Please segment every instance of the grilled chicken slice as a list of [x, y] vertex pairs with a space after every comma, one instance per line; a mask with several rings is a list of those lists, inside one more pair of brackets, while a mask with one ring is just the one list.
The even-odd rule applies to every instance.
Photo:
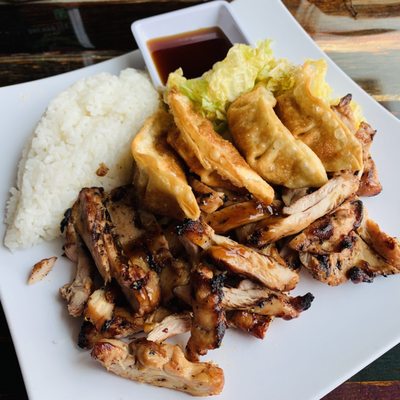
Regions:
[[241, 275], [257, 281], [272, 289], [285, 291], [291, 290], [297, 285], [299, 278], [298, 274], [287, 267], [283, 259], [279, 258], [278, 260], [269, 255], [261, 254], [254, 250], [238, 243], [224, 236], [215, 234], [212, 228], [203, 221], [200, 220], [196, 221], [188, 221], [178, 227], [178, 233], [189, 242], [207, 251], [207, 255], [219, 266], [227, 270], [232, 273]]
[[286, 263], [291, 269], [296, 271], [300, 271], [302, 265], [299, 259], [299, 255], [298, 251], [291, 249], [287, 244], [288, 238], [287, 240], [283, 240], [281, 243], [282, 246], [279, 251], [279, 255], [284, 259]]
[[112, 258], [117, 261], [113, 267], [115, 279], [121, 287], [122, 291], [133, 309], [135, 311], [142, 315], [146, 314], [154, 310], [159, 304], [161, 300], [160, 280], [156, 271], [152, 270], [146, 255], [143, 251], [139, 251], [135, 254], [131, 254], [129, 258]]
[[158, 305], [160, 298], [159, 279], [157, 273], [152, 270], [146, 261], [146, 255], [140, 251], [126, 255], [114, 231], [114, 227], [107, 209], [104, 204], [104, 192], [98, 188], [85, 188], [80, 191], [77, 203], [73, 206], [78, 208], [79, 212], [76, 224], [77, 231], [83, 239], [91, 254], [101, 275], [106, 283], [113, 278], [118, 282], [124, 294], [135, 311], [141, 314], [150, 312]]
[[261, 285], [257, 283], [248, 279], [243, 279], [238, 283], [237, 288], [243, 290], [259, 289], [263, 287]]
[[69, 314], [74, 317], [81, 316], [88, 300], [94, 289], [93, 279], [95, 271], [95, 267], [92, 259], [84, 248], [81, 247], [78, 251], [79, 253], [76, 268], [76, 273], [73, 281], [69, 284], [64, 285], [60, 290], [60, 294], [67, 302], [67, 306]]
[[343, 174], [329, 180], [328, 182], [317, 190], [307, 195], [301, 197], [296, 201], [291, 203], [291, 205], [283, 208], [282, 212], [286, 215], [291, 215], [300, 213], [306, 211], [315, 206], [319, 203], [325, 199], [329, 198], [332, 194], [337, 195], [341, 190], [345, 190], [347, 192], [353, 192], [355, 187], [358, 183], [357, 178], [351, 174]]
[[111, 320], [106, 322], [102, 329], [106, 333], [111, 337], [118, 338], [124, 338], [129, 337], [136, 333], [143, 331], [145, 321], [143, 316], [134, 313], [129, 309], [125, 307], [116, 306], [113, 313]]
[[38, 282], [45, 278], [52, 269], [54, 266], [57, 259], [58, 258], [54, 256], [49, 258], [45, 258], [34, 264], [28, 279], [28, 284], [33, 284]]
[[144, 332], [147, 333], [154, 329], [155, 326], [161, 322], [167, 317], [173, 313], [170, 309], [166, 308], [167, 307], [160, 306], [151, 313], [145, 316], [145, 319]]
[[[78, 338], [78, 347], [85, 349], [92, 349], [95, 343], [101, 339], [121, 339], [130, 338], [141, 331], [150, 332], [172, 313], [163, 307], [159, 307], [145, 318], [133, 313], [125, 307], [116, 306], [113, 311], [111, 319], [106, 321], [99, 330], [88, 320], [84, 321], [81, 327]], [[163, 335], [167, 335], [164, 331]]]
[[65, 238], [64, 251], [68, 258], [76, 264], [76, 271], [74, 279], [71, 283], [64, 285], [60, 290], [60, 294], [67, 302], [67, 306], [69, 314], [74, 317], [81, 316], [89, 297], [93, 291], [93, 280], [96, 269], [92, 259], [78, 234], [75, 229], [74, 222], [74, 216], [71, 209], [69, 209], [66, 214], [63, 222], [66, 226], [65, 231]]
[[311, 305], [314, 297], [310, 292], [303, 296], [291, 297], [283, 293], [274, 291], [264, 288], [251, 289], [229, 288], [224, 288], [223, 293], [224, 293], [223, 306], [228, 310], [241, 310], [256, 314], [272, 317], [279, 317], [288, 320], [298, 317], [301, 312], [307, 310]]
[[[223, 295], [222, 300], [222, 307], [228, 311], [241, 310], [250, 313], [272, 317], [279, 317], [288, 320], [298, 317], [301, 312], [306, 310], [310, 307], [314, 297], [310, 292], [303, 296], [291, 297], [283, 292], [274, 291], [256, 284], [250, 281], [246, 280], [241, 282], [251, 282], [251, 285], [245, 286], [239, 286], [236, 288], [230, 288], [224, 287], [222, 290]], [[188, 304], [193, 304], [193, 300], [190, 296], [190, 285], [177, 287], [175, 291], [176, 296]]]
[[204, 250], [208, 249], [212, 244], [212, 240], [214, 233], [213, 229], [207, 224], [202, 220], [200, 219], [195, 221], [193, 220], [186, 220], [181, 224], [176, 226], [176, 230], [179, 237], [189, 255], [193, 257], [197, 256], [197, 246]]
[[171, 254], [175, 257], [179, 257], [183, 254], [185, 254], [185, 250], [184, 247], [176, 230], [176, 221], [172, 221], [168, 224], [163, 226], [163, 232], [168, 242], [169, 247]]
[[269, 224], [263, 224], [264, 221], [260, 221], [251, 235], [247, 238], [247, 242], [257, 247], [263, 247], [284, 237], [298, 233], [304, 229], [319, 218], [327, 214], [339, 206], [346, 199], [354, 195], [358, 188], [358, 177], [349, 174], [345, 174], [332, 179], [325, 185], [315, 192], [301, 198], [289, 207], [285, 207], [283, 210], [288, 216], [283, 218], [279, 218]]
[[[262, 315], [240, 310], [232, 310], [226, 312], [227, 323], [230, 328], [234, 327], [261, 339], [265, 336], [267, 330], [273, 317]], [[191, 294], [191, 289], [189, 285], [176, 287], [175, 292], [176, 296], [189, 305], [192, 303]], [[251, 284], [250, 288], [257, 287], [252, 281], [247, 281]], [[230, 289], [224, 288], [224, 291]], [[224, 298], [223, 300], [223, 306], [224, 304]]]
[[355, 283], [364, 282], [371, 282], [375, 276], [382, 275], [386, 276], [400, 272], [399, 268], [394, 267], [388, 263], [365, 243], [355, 232], [350, 232], [349, 246], [338, 253], [333, 253], [322, 255], [318, 255], [310, 253], [300, 253], [300, 259], [303, 265], [310, 271], [314, 278], [333, 286], [338, 285], [349, 279]]
[[377, 253], [382, 257], [390, 264], [391, 264], [400, 271], [400, 245], [399, 240], [395, 238], [390, 236], [382, 231], [377, 223], [370, 219], [366, 219], [365, 221], [358, 230], [358, 233], [365, 242]]
[[116, 299], [118, 295], [116, 286], [108, 285], [104, 287], [96, 290], [89, 296], [84, 312], [85, 321], [86, 320], [92, 323], [98, 331], [101, 331], [106, 322], [110, 321], [112, 318], [114, 310], [116, 303]]
[[298, 273], [290, 269], [283, 260], [277, 260], [270, 256], [262, 254], [246, 246], [239, 244], [228, 238], [216, 234], [214, 237], [216, 245], [211, 246], [207, 252], [217, 266], [227, 269], [229, 272], [246, 277], [261, 283], [267, 287], [275, 290], [286, 291], [294, 289], [300, 279]]
[[74, 263], [78, 262], [79, 249], [81, 242], [81, 240], [75, 228], [74, 219], [77, 215], [77, 207], [66, 209], [64, 217], [60, 224], [61, 233], [64, 233], [65, 239], [63, 246], [64, 253], [67, 258]]
[[[168, 249], [168, 245], [165, 238], [162, 234], [159, 226], [153, 215], [143, 211], [137, 212], [134, 207], [135, 190], [132, 184], [114, 189], [106, 199], [105, 203], [113, 225], [112, 234], [116, 245], [121, 248], [127, 259], [130, 264], [136, 267], [137, 272], [146, 273], [144, 294], [150, 304], [141, 304], [143, 309], [140, 313], [149, 312], [155, 308], [159, 302], [160, 292], [158, 275], [163, 265], [164, 255], [166, 251], [170, 257]], [[132, 304], [140, 304], [132, 295], [128, 289], [123, 288], [123, 291]], [[129, 269], [132, 273], [134, 268], [130, 267]], [[143, 300], [143, 296], [139, 296], [139, 300]], [[143, 250], [144, 243], [147, 251]], [[118, 263], [116, 267], [121, 267]], [[141, 225], [140, 229], [137, 225]]]
[[160, 343], [173, 336], [190, 331], [192, 323], [192, 316], [190, 312], [184, 312], [182, 313], [169, 315], [160, 322], [154, 325], [153, 329], [148, 333], [147, 340]]
[[238, 203], [225, 207], [206, 216], [205, 221], [213, 228], [216, 233], [221, 234], [229, 232], [229, 231], [252, 222], [257, 222], [270, 216], [275, 212], [271, 206], [265, 206], [261, 203], [255, 200], [251, 200], [244, 202]]
[[374, 161], [370, 155], [364, 162], [364, 167], [362, 175], [360, 179], [360, 185], [356, 195], [370, 197], [378, 195], [382, 190], [382, 186], [379, 179], [376, 166]]
[[168, 241], [156, 219], [153, 215], [143, 211], [139, 212], [141, 224], [146, 231], [142, 238], [143, 246], [146, 248], [147, 260], [152, 269], [157, 272], [159, 276], [161, 295], [161, 302], [166, 305], [174, 298], [173, 289], [177, 286], [188, 284], [189, 279], [190, 269], [189, 264], [181, 258], [173, 257], [170, 250]]
[[356, 126], [356, 122], [354, 116], [353, 110], [351, 106], [352, 97], [350, 93], [340, 99], [338, 104], [331, 107], [340, 118], [346, 125], [349, 128], [351, 132], [353, 132], [357, 129]]
[[82, 324], [78, 339], [78, 346], [84, 349], [91, 349], [98, 340], [106, 338], [116, 338], [114, 339], [129, 338], [139, 332], [143, 331], [144, 327], [144, 318], [133, 313], [125, 308], [118, 306], [114, 308], [111, 319], [107, 320], [102, 326], [99, 331], [90, 321], [86, 320]]
[[217, 348], [220, 346], [225, 333], [226, 325], [225, 313], [221, 304], [223, 296], [222, 287], [223, 289], [224, 275], [215, 273], [211, 268], [204, 264], [198, 264], [191, 274], [192, 296], [193, 319], [192, 320], [191, 335], [187, 344], [186, 349], [187, 356], [189, 360], [197, 360], [200, 355], [205, 355], [208, 350]]
[[[231, 189], [222, 188], [218, 188], [224, 195], [224, 199], [223, 197], [224, 202], [223, 206], [226, 207], [239, 203], [245, 202], [254, 199], [254, 195], [253, 197], [249, 192], [235, 188]], [[271, 207], [275, 205], [274, 204], [275, 200], [274, 201], [271, 205]]]
[[[177, 284], [181, 284], [179, 279], [185, 271], [182, 267], [182, 262], [175, 260], [170, 251], [168, 242], [159, 224], [153, 214], [143, 210], [135, 211], [133, 206], [134, 202], [134, 191], [133, 186], [118, 188], [117, 192], [118, 198], [113, 199], [113, 191], [110, 196], [113, 204], [113, 212], [110, 212], [113, 223], [115, 223], [115, 231], [119, 238], [124, 237], [128, 237], [129, 239], [125, 246], [121, 243], [126, 254], [138, 254], [137, 247], [145, 249], [145, 258], [151, 269], [159, 274], [159, 277], [162, 302], [165, 304], [171, 300], [173, 287], [170, 287], [172, 281], [178, 279]], [[126, 193], [121, 199], [120, 190], [126, 188]], [[124, 224], [128, 226], [120, 232], [119, 230]], [[122, 217], [114, 221], [114, 215]], [[107, 204], [107, 210], [111, 206]], [[137, 228], [138, 224], [141, 229]]]
[[[239, 310], [231, 310], [226, 312], [228, 325], [229, 328], [235, 328], [247, 333], [259, 339], [263, 339], [270, 325], [274, 318], [273, 316], [269, 316], [252, 313], [247, 311]], [[254, 282], [249, 280], [241, 280], [236, 289], [245, 290], [259, 289], [261, 287]], [[228, 288], [224, 288], [224, 290], [229, 290]]]
[[364, 156], [366, 156], [370, 153], [370, 149], [376, 132], [369, 124], [365, 122], [361, 122], [359, 127], [355, 134], [357, 138], [360, 142], [362, 145]]
[[141, 339], [128, 344], [118, 340], [104, 339], [96, 343], [91, 353], [92, 357], [98, 361], [108, 370], [127, 379], [182, 391], [195, 396], [206, 396], [219, 394], [222, 390], [224, 383], [224, 377], [222, 369], [210, 363], [200, 362], [191, 362], [186, 359], [182, 350], [178, 345], [160, 344]]
[[245, 188], [258, 199], [267, 205], [271, 203], [274, 197], [274, 189], [254, 171], [249, 166], [234, 146], [215, 132], [211, 122], [199, 114], [194, 110], [190, 100], [185, 96], [172, 89], [168, 94], [167, 100], [177, 128], [169, 131], [167, 139], [169, 144], [173, 147], [184, 160], [190, 169], [200, 177], [202, 182], [214, 186], [211, 178], [214, 174], [239, 188]]
[[[250, 241], [252, 238], [252, 240], [256, 239], [256, 231], [257, 233], [262, 231], [262, 224], [266, 225], [272, 223], [270, 219], [267, 223], [268, 218], [259, 222], [247, 224], [235, 229], [235, 236], [238, 242], [253, 247], [253, 245]], [[256, 242], [254, 247], [258, 247]], [[275, 218], [271, 219], [275, 220]]]
[[141, 224], [146, 232], [142, 239], [142, 243], [146, 250], [147, 259], [152, 269], [158, 273], [170, 265], [173, 259], [172, 255], [169, 249], [169, 244], [163, 232], [154, 215], [142, 210], [139, 212]]
[[208, 186], [192, 176], [189, 180], [189, 183], [192, 189], [195, 194], [197, 202], [201, 211], [209, 214], [214, 212], [223, 205], [225, 196], [223, 192], [217, 191]]
[[370, 152], [370, 148], [374, 137], [376, 132], [369, 124], [365, 122], [361, 122], [360, 126], [355, 135], [362, 145], [363, 151], [363, 158], [364, 166], [362, 175], [360, 179], [360, 185], [357, 194], [360, 196], [374, 196], [378, 194], [382, 191], [382, 186], [379, 180], [377, 169], [375, 163], [372, 158]]
[[111, 272], [110, 261], [107, 252], [107, 247], [113, 246], [113, 240], [111, 234], [111, 229], [107, 212], [102, 202], [104, 196], [104, 192], [102, 188], [83, 188], [79, 194], [77, 202], [73, 205], [72, 212], [74, 216], [74, 221], [75, 229], [83, 240], [90, 252], [100, 273], [103, 278], [105, 283], [110, 282], [112, 277]]
[[295, 250], [303, 252], [309, 252], [315, 254], [328, 254], [332, 252], [339, 252], [345, 248], [352, 245], [351, 240], [350, 233], [359, 227], [363, 218], [363, 204], [359, 199], [346, 201], [331, 213], [320, 218], [310, 225], [301, 233], [289, 242], [289, 247]]
[[282, 191], [282, 199], [285, 206], [288, 207], [301, 198], [309, 194], [312, 190], [309, 188], [303, 188], [295, 189], [283, 188]]
[[104, 200], [105, 204], [113, 225], [113, 230], [114, 236], [116, 236], [125, 253], [129, 254], [130, 250], [135, 247], [137, 243], [144, 234], [144, 230], [139, 228], [137, 223], [138, 217], [137, 212], [134, 207], [135, 201], [135, 189], [133, 185], [127, 185], [113, 189]]
[[245, 311], [227, 311], [227, 319], [229, 328], [235, 328], [247, 333], [257, 338], [262, 339], [264, 338], [268, 329], [273, 318], [268, 316], [260, 315]]

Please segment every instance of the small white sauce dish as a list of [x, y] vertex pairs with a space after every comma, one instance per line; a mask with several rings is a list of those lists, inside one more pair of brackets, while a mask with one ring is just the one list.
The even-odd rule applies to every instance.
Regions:
[[225, 1], [213, 1], [207, 3], [186, 8], [135, 21], [131, 26], [131, 30], [141, 52], [154, 86], [158, 89], [163, 89], [163, 84], [151, 55], [150, 49], [147, 44], [149, 40], [183, 33], [193, 31], [204, 28], [219, 27], [233, 44], [238, 43], [250, 44], [249, 39], [240, 23], [233, 13], [230, 4]]

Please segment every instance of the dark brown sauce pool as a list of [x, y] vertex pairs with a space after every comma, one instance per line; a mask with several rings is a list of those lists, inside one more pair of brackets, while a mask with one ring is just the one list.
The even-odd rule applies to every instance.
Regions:
[[228, 51], [232, 45], [230, 41], [219, 27], [212, 27], [186, 32], [181, 34], [157, 38], [149, 40], [147, 44], [156, 67], [163, 84], [166, 84], [169, 73], [174, 71], [179, 68], [183, 69], [184, 76], [189, 79], [198, 77], [211, 68], [213, 64], [224, 59]]

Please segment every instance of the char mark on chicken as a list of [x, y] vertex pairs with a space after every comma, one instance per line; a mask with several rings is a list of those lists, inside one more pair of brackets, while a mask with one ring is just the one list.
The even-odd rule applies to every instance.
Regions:
[[175, 287], [187, 284], [189, 280], [189, 265], [184, 259], [173, 256], [170, 250], [169, 243], [161, 227], [154, 216], [147, 212], [140, 210], [139, 215], [141, 226], [146, 230], [141, 239], [141, 243], [146, 252], [147, 261], [151, 269], [155, 271], [159, 274], [159, 279], [162, 303], [166, 305], [174, 299], [173, 290]]
[[158, 305], [160, 298], [159, 281], [158, 276], [150, 267], [141, 253], [127, 255], [114, 232], [114, 226], [108, 211], [104, 204], [104, 190], [97, 188], [86, 188], [81, 190], [76, 205], [79, 211], [79, 216], [76, 222], [76, 227], [93, 257], [97, 267], [105, 282], [109, 282], [113, 278], [118, 282], [124, 294], [135, 311], [142, 314], [152, 311]]
[[269, 254], [262, 254], [246, 246], [240, 244], [228, 238], [218, 235], [214, 235], [215, 244], [208, 249], [207, 254], [218, 267], [225, 269], [231, 273], [251, 279], [262, 284], [271, 289], [285, 291], [292, 290], [298, 284], [299, 278], [298, 273], [287, 266], [284, 260], [275, 258]]
[[212, 188], [193, 177], [189, 178], [189, 183], [193, 190], [196, 196], [196, 200], [202, 212], [209, 214], [214, 212], [223, 205], [225, 196], [224, 193], [213, 189]]
[[288, 214], [288, 217], [278, 218], [271, 223], [267, 220], [258, 222], [247, 239], [247, 243], [253, 246], [261, 248], [280, 239], [300, 232], [312, 223], [330, 212], [336, 208], [344, 201], [354, 195], [358, 188], [359, 182], [358, 178], [351, 174], [343, 174], [330, 180], [326, 184], [316, 191], [306, 196], [302, 197], [290, 206], [283, 209], [284, 213]]
[[334, 252], [338, 252], [352, 245], [352, 237], [348, 235], [360, 226], [364, 214], [362, 201], [355, 199], [346, 201], [331, 213], [320, 218], [310, 225], [301, 233], [294, 238], [289, 243], [289, 247], [300, 252], [309, 252], [315, 254], [328, 254]]
[[205, 218], [206, 222], [213, 228], [216, 233], [221, 234], [226, 233], [241, 226], [267, 218], [272, 215], [274, 211], [271, 206], [265, 206], [261, 203], [255, 200], [251, 200], [245, 202], [237, 203], [221, 209], [209, 215]]
[[200, 355], [205, 355], [208, 350], [217, 348], [220, 346], [225, 333], [226, 325], [225, 313], [222, 306], [224, 275], [215, 272], [208, 266], [202, 263], [197, 265], [191, 274], [192, 296], [191, 302], [193, 310], [193, 318], [192, 322], [191, 335], [187, 344], [186, 349], [187, 355], [189, 360], [198, 360]]
[[272, 317], [278, 317], [287, 320], [299, 317], [300, 313], [309, 309], [314, 298], [310, 292], [303, 296], [292, 297], [284, 293], [274, 291], [264, 288], [252, 289], [230, 288], [224, 288], [224, 296], [223, 305], [228, 310], [242, 310], [250, 313]]
[[379, 255], [355, 232], [351, 232], [349, 235], [351, 245], [339, 252], [327, 254], [300, 253], [300, 259], [303, 265], [310, 271], [314, 278], [333, 286], [338, 285], [350, 279], [355, 283], [364, 282], [371, 282], [375, 276], [382, 275], [384, 276], [399, 273], [399, 269], [388, 263]]
[[185, 219], [182, 224], [177, 225], [176, 229], [178, 236], [185, 241], [188, 241], [204, 250], [210, 247], [212, 241], [212, 237], [214, 233], [211, 227], [207, 224], [200, 220], [193, 220]]
[[224, 269], [233, 274], [237, 274], [258, 281], [272, 289], [287, 291], [293, 289], [298, 282], [299, 278], [298, 274], [287, 266], [283, 259], [277, 259], [269, 255], [261, 254], [254, 250], [246, 246], [240, 244], [224, 236], [216, 235], [211, 227], [201, 220], [188, 222], [187, 226], [180, 227], [179, 231], [183, 239], [189, 242], [193, 245], [198, 246], [206, 251], [206, 255], [219, 267]]
[[110, 282], [112, 278], [111, 271], [110, 262], [107, 251], [107, 246], [111, 246], [112, 242], [110, 222], [108, 214], [102, 202], [104, 197], [104, 190], [101, 188], [83, 188], [79, 194], [77, 202], [73, 205], [73, 214], [77, 216], [74, 220], [75, 229], [83, 240], [89, 250], [100, 273], [105, 283]]
[[227, 316], [228, 326], [234, 328], [238, 329], [255, 337], [260, 339], [264, 339], [267, 331], [274, 317], [265, 316], [245, 311], [236, 310], [238, 311], [228, 311]]
[[115, 307], [110, 319], [106, 321], [99, 330], [88, 320], [84, 321], [81, 327], [78, 338], [78, 347], [85, 349], [91, 349], [98, 340], [103, 339], [109, 339], [113, 338], [116, 339], [129, 338], [144, 330], [144, 318], [133, 313], [122, 307]]

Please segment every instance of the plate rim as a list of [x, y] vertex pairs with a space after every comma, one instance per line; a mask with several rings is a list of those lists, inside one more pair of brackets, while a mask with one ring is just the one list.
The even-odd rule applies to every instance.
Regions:
[[[121, 61], [126, 62], [132, 57], [140, 55], [139, 49], [134, 51], [85, 67], [48, 77], [21, 83], [0, 87], [0, 92], [18, 89], [21, 87], [27, 87], [34, 84], [39, 84], [44, 81], [58, 80], [65, 76], [72, 77], [74, 74], [79, 75], [82, 71], [89, 72], [95, 69], [99, 69], [103, 66]], [[397, 338], [385, 346], [380, 347], [377, 351], [370, 353], [368, 358], [363, 365], [359, 364], [352, 369], [347, 376], [338, 378], [328, 387], [320, 392], [315, 398], [319, 398], [325, 395], [342, 383], [386, 352], [395, 346], [400, 342], [400, 331]], [[10, 323], [12, 319], [8, 307], [8, 300], [4, 302], [2, 291], [2, 286], [0, 283], [0, 300], [2, 304], [5, 316], [8, 324], [21, 371], [27, 392], [29, 398], [34, 398], [33, 388], [31, 386], [32, 383], [28, 377], [28, 371], [25, 371], [24, 362], [20, 362], [23, 356], [19, 347], [16, 343]], [[390, 116], [391, 120], [396, 122], [400, 128], [400, 120], [374, 99], [345, 73], [326, 53], [322, 51], [314, 41], [310, 38], [316, 49], [321, 52], [321, 56], [329, 60], [331, 64], [335, 65], [338, 71], [351, 81], [382, 110], [385, 111], [386, 116]], [[292, 22], [302, 29], [307, 37], [310, 37], [280, 0], [272, 0], [276, 3], [279, 3], [288, 15]], [[0, 254], [3, 250], [5, 245], [1, 245]], [[232, 5], [236, 4], [241, 0], [235, 0]]]

